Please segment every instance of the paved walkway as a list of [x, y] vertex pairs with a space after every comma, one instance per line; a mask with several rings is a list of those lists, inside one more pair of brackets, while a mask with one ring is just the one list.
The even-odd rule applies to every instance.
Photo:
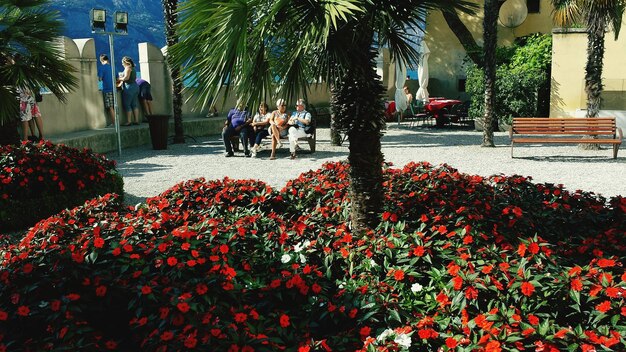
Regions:
[[[508, 134], [498, 131], [495, 136], [496, 148], [480, 148], [483, 133], [464, 129], [435, 129], [420, 127], [411, 129], [394, 124], [390, 125], [382, 140], [382, 150], [386, 160], [400, 167], [411, 161], [428, 161], [434, 164], [446, 163], [465, 173], [487, 176], [495, 174], [532, 176], [534, 181], [564, 184], [569, 191], [579, 189], [596, 192], [605, 196], [626, 195], [626, 149], [623, 144], [617, 160], [612, 159], [612, 151], [606, 148], [599, 151], [584, 151], [572, 145], [554, 146], [521, 146], [515, 148], [515, 158], [511, 159]], [[304, 152], [295, 160], [290, 160], [287, 146], [278, 151], [276, 160], [269, 160], [269, 151], [267, 147], [259, 153], [259, 158], [244, 158], [241, 152], [231, 159], [223, 156], [224, 148], [219, 136], [202, 137], [196, 140], [188, 139], [186, 144], [170, 145], [167, 150], [155, 151], [148, 145], [124, 150], [121, 158], [115, 153], [108, 153], [108, 157], [118, 161], [118, 169], [124, 177], [127, 204], [134, 204], [142, 201], [147, 197], [158, 195], [178, 182], [194, 178], [219, 179], [226, 177], [238, 179], [259, 179], [277, 188], [283, 187], [287, 181], [306, 171], [319, 168], [324, 162], [346, 160], [348, 153], [348, 146], [329, 146], [329, 129], [318, 129], [317, 152], [308, 154], [308, 145], [303, 144]]]

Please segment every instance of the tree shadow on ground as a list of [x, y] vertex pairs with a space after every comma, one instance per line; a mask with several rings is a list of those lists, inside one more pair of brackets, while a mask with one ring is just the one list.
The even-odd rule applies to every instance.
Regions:
[[[482, 132], [475, 131], [468, 129], [460, 129], [445, 128], [439, 129], [420, 127], [410, 129], [401, 127], [400, 129], [407, 132], [396, 135], [384, 135], [382, 139], [383, 146], [386, 148], [401, 147], [403, 148], [410, 147], [465, 146], [480, 146], [482, 142]], [[504, 146], [510, 146], [510, 141], [508, 136], [497, 132], [494, 136], [494, 144], [499, 147]]]

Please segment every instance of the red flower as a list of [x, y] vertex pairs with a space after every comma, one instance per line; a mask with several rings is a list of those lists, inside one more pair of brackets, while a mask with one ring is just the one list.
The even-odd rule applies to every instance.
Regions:
[[367, 326], [365, 326], [360, 329], [359, 333], [361, 337], [362, 340], [371, 334], [371, 328]]
[[485, 347], [485, 352], [498, 352], [502, 351], [500, 342], [499, 341], [495, 341], [491, 340]]
[[534, 285], [532, 283], [528, 282], [523, 282], [521, 286], [521, 290], [524, 295], [530, 297], [533, 293], [535, 289]]
[[148, 294], [152, 293], [152, 288], [150, 286], [146, 285], [143, 285], [141, 289], [141, 293], [144, 295], [148, 295]]
[[96, 288], [96, 296], [101, 297], [105, 296], [107, 291], [107, 287], [103, 285], [101, 285]]
[[450, 337], [448, 337], [445, 342], [446, 346], [450, 349], [453, 349], [457, 347], [458, 343], [454, 338]]
[[521, 243], [518, 247], [517, 253], [520, 257], [524, 257], [525, 253], [527, 248], [525, 244]]
[[534, 242], [533, 242], [529, 244], [528, 248], [529, 252], [533, 254], [537, 254], [539, 252], [539, 248], [540, 249], [538, 244]]
[[98, 248], [102, 248], [103, 247], [105, 242], [103, 238], [98, 237], [94, 239], [94, 247]]
[[50, 309], [53, 311], [58, 311], [60, 309], [61, 301], [59, 300], [55, 300], [50, 303]]
[[461, 289], [463, 284], [463, 280], [460, 276], [456, 276], [452, 279], [453, 283], [453, 286], [454, 290], [458, 290], [457, 291]]
[[75, 301], [79, 299], [80, 299], [80, 295], [75, 293], [71, 293], [67, 295], [66, 294], [66, 298], [70, 300], [71, 301]]
[[581, 351], [584, 352], [596, 352], [596, 348], [594, 346], [586, 344], [583, 344], [581, 347]]
[[556, 333], [554, 334], [554, 338], [563, 338], [566, 334], [570, 332], [570, 330], [568, 329], [561, 329]]
[[184, 313], [188, 312], [190, 309], [190, 307], [188, 303], [184, 302], [181, 302], [177, 304], [177, 309], [183, 313]]
[[6, 321], [8, 317], [8, 313], [4, 311], [0, 310], [0, 321]]
[[532, 314], [529, 314], [528, 316], [528, 320], [531, 325], [538, 325], [539, 323], [539, 318]]
[[30, 312], [30, 311], [29, 307], [25, 306], [19, 306], [17, 310], [17, 314], [20, 316], [28, 316]]
[[611, 309], [611, 305], [610, 301], [606, 300], [605, 301], [597, 305], [596, 305], [595, 309], [603, 313], [604, 313]]
[[112, 340], [107, 340], [105, 344], [106, 348], [110, 350], [113, 350], [117, 348], [117, 344], [116, 342]]
[[174, 336], [173, 332], [169, 331], [166, 331], [161, 334], [160, 339], [163, 341], [167, 341], [171, 340]]
[[413, 251], [413, 255], [417, 256], [418, 257], [422, 257], [424, 255], [425, 251], [424, 247], [422, 246], [416, 246]]
[[290, 324], [290, 318], [286, 314], [282, 314], [280, 317], [280, 323], [281, 327], [285, 328], [289, 326]]
[[234, 317], [234, 318], [237, 323], [242, 323], [246, 321], [247, 319], [247, 315], [244, 313], [236, 313]]
[[171, 256], [167, 258], [167, 264], [170, 266], [175, 266], [178, 262], [177, 258]]
[[393, 273], [394, 278], [396, 281], [400, 281], [404, 279], [405, 273], [404, 275], [404, 271], [400, 270], [395, 270]]
[[201, 283], [196, 286], [196, 293], [199, 295], [203, 295], [208, 291], [208, 287], [205, 284]]
[[221, 245], [220, 245], [219, 249], [220, 253], [225, 254], [229, 252], [229, 247], [227, 245], [223, 244]]
[[298, 348], [298, 352], [310, 352], [310, 346], [302, 346]]
[[196, 344], [197, 344], [197, 340], [196, 338], [192, 336], [188, 336], [185, 340], [184, 342], [184, 346], [191, 349], [191, 348], [195, 348]]
[[580, 280], [581, 279], [575, 278], [571, 280], [571, 284], [570, 285], [572, 290], [577, 291], [581, 291], [583, 287], [582, 281]]
[[611, 267], [615, 266], [615, 260], [614, 260], [602, 258], [598, 260], [597, 265], [602, 268]]

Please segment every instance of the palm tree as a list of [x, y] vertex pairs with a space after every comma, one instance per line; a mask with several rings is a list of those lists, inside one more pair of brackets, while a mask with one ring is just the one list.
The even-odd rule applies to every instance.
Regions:
[[47, 0], [3, 0], [3, 4], [0, 8], [0, 145], [18, 143], [17, 127], [18, 107], [16, 96], [16, 87], [29, 87], [35, 89], [46, 86], [60, 101], [65, 101], [65, 92], [77, 88], [77, 80], [71, 73], [75, 71], [70, 64], [63, 60], [62, 48], [54, 42], [62, 33], [62, 24], [57, 12], [49, 9]]
[[[168, 52], [166, 60], [170, 69], [170, 72], [173, 85], [173, 104], [174, 122], [175, 134], [173, 142], [176, 143], [185, 143], [184, 133], [182, 119], [182, 82], [180, 70], [180, 66], [173, 64], [171, 57]], [[178, 19], [178, 0], [162, 0], [164, 11], [166, 38], [166, 42], [169, 49], [177, 43], [178, 43], [178, 36], [176, 32], [176, 27]]]
[[405, 61], [416, 61], [419, 55], [412, 49], [404, 28], [417, 25], [427, 10], [459, 8], [469, 12], [472, 6], [465, 1], [443, 0], [386, 0], [380, 1], [358, 0], [266, 0], [246, 1], [188, 0], [182, 6], [180, 32], [181, 42], [171, 50], [177, 64], [184, 65], [184, 77], [191, 77], [200, 101], [207, 103], [224, 85], [238, 95], [256, 103], [267, 96], [292, 99], [306, 94], [311, 77], [321, 77], [333, 87], [331, 106], [337, 128], [348, 135], [350, 172], [351, 222], [356, 231], [377, 226], [383, 199], [382, 155], [380, 141], [385, 124], [383, 116], [382, 87], [375, 70], [376, 47], [388, 46], [394, 59]]
[[483, 32], [484, 43], [483, 50], [484, 55], [483, 57], [485, 84], [483, 126], [483, 138], [482, 147], [494, 147], [493, 137], [494, 123], [497, 127], [497, 119], [494, 115], [495, 110], [496, 82], [496, 58], [497, 36], [497, 23], [499, 8], [499, 0], [485, 0], [484, 7]]
[[605, 34], [608, 29], [612, 29], [616, 40], [618, 38], [622, 19], [626, 5], [625, 0], [551, 0], [554, 7], [553, 14], [553, 21], [557, 26], [568, 27], [580, 22], [587, 27], [588, 38], [587, 51], [587, 61], [585, 69], [585, 91], [587, 95], [587, 108], [586, 117], [597, 117], [602, 103], [601, 94], [603, 89], [602, 80], [603, 59], [605, 48]]

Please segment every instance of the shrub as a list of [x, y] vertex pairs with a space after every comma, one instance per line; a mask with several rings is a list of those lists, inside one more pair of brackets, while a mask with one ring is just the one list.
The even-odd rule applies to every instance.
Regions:
[[123, 195], [123, 182], [121, 176], [115, 171], [115, 163], [87, 149], [80, 150], [62, 145], [55, 145], [48, 141], [35, 144], [26, 142], [18, 146], [1, 146], [0, 151], [0, 229], [7, 231], [25, 228], [65, 208], [70, 208], [83, 203], [88, 199], [111, 192]]
[[[513, 116], [519, 116], [536, 117], [545, 114], [545, 105], [549, 106], [549, 87], [551, 56], [551, 37], [547, 35], [532, 35], [527, 37], [521, 38], [521, 42], [517, 43], [511, 47], [498, 48], [496, 79], [496, 95], [495, 116], [502, 122], [510, 124]], [[484, 92], [484, 75], [482, 70], [474, 65], [468, 65], [466, 90], [471, 97], [471, 103], [469, 111], [470, 116], [483, 116]]]
[[184, 182], [136, 207], [121, 207], [117, 196], [107, 195], [38, 223], [19, 243], [0, 248], [0, 350], [136, 350], [157, 351], [200, 350], [238, 351], [315, 350], [327, 351], [422, 350], [494, 351], [505, 350], [624, 350], [626, 275], [622, 266], [625, 258], [626, 200], [620, 196], [607, 200], [591, 193], [566, 191], [561, 185], [533, 184], [529, 178], [514, 176], [481, 177], [463, 174], [446, 165], [413, 164], [385, 171], [387, 196], [379, 228], [363, 233], [352, 233], [346, 223], [349, 206], [346, 163], [331, 163], [292, 180], [279, 192], [258, 181], [206, 181], [201, 179]]

